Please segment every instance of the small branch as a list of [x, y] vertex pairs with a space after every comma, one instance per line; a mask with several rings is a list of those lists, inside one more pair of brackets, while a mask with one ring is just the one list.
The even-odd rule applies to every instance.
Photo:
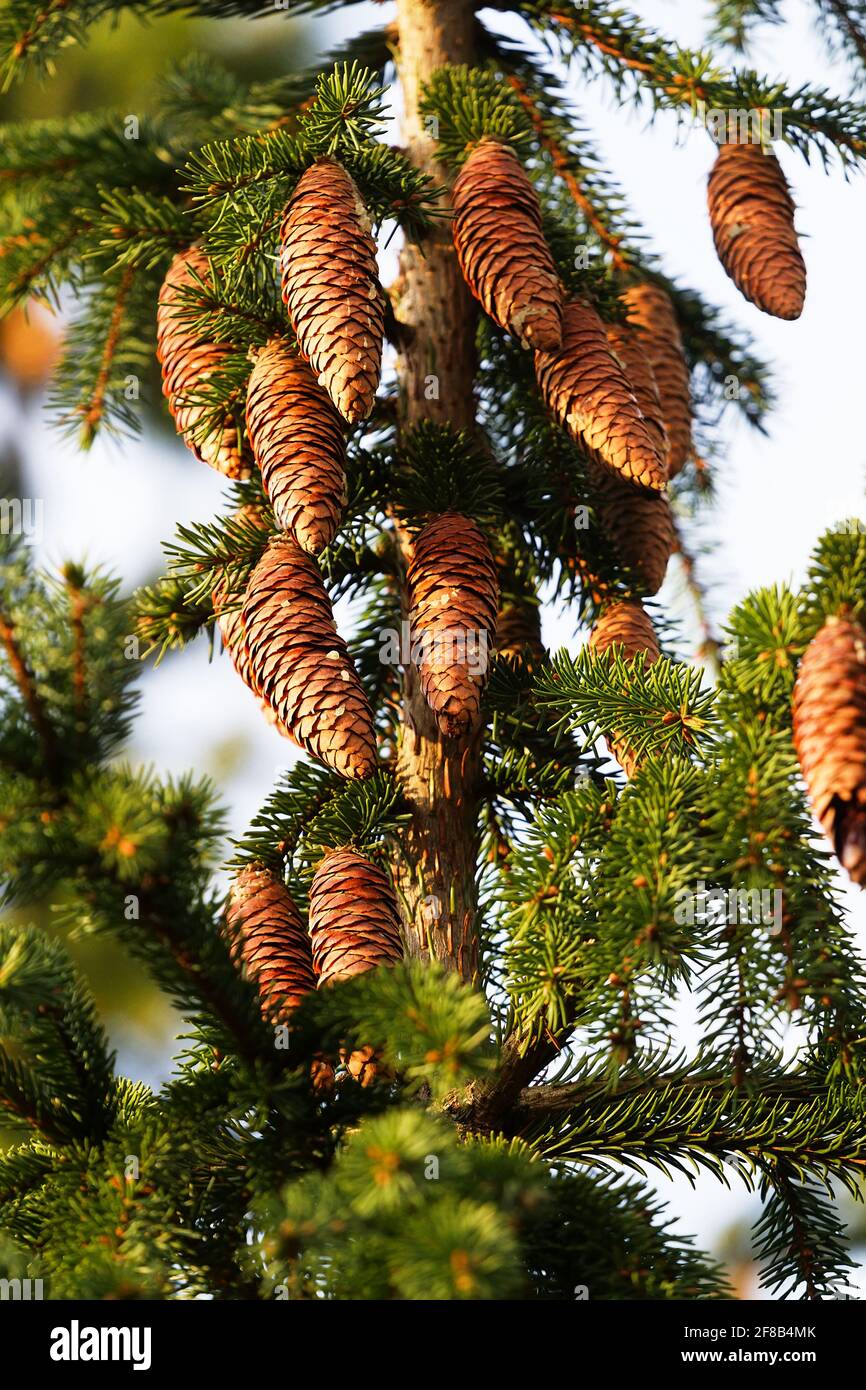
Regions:
[[120, 281], [101, 358], [100, 367], [89, 401], [78, 409], [83, 416], [82, 429], [86, 439], [92, 441], [103, 418], [106, 394], [112, 366], [120, 338], [124, 311], [135, 277], [135, 268], [127, 267]]
[[823, 0], [823, 3], [845, 33], [861, 61], [866, 65], [866, 37], [848, 10], [847, 5], [841, 0]]
[[541, 145], [549, 154], [554, 166], [566, 185], [575, 203], [583, 213], [590, 225], [611, 253], [612, 262], [617, 270], [624, 271], [630, 268], [630, 262], [620, 248], [622, 238], [610, 230], [585, 194], [572, 166], [572, 161], [559, 142], [548, 131], [545, 120], [534, 99], [520, 78], [510, 73], [507, 79], [529, 117]]
[[12, 620], [0, 610], [0, 641], [5, 649], [14, 678], [29, 714], [32, 723], [42, 745], [47, 767], [53, 773], [57, 766], [58, 752], [55, 733], [48, 722], [42, 703], [36, 691], [33, 676], [20, 650]]
[[713, 675], [718, 677], [721, 670], [721, 643], [714, 633], [708, 616], [706, 596], [704, 589], [697, 577], [697, 561], [686, 546], [678, 523], [674, 518], [674, 528], [676, 540], [676, 553], [680, 556], [687, 588], [693, 603], [702, 635], [700, 653], [707, 661]]

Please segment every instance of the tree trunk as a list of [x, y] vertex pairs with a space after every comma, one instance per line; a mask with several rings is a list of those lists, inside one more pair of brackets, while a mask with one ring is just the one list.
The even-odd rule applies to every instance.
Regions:
[[[413, 815], [393, 868], [401, 900], [409, 956], [433, 958], [471, 980], [478, 972], [476, 861], [478, 848], [480, 731], [463, 740], [443, 740], [423, 698], [415, 668], [406, 669], [397, 775]], [[423, 250], [407, 245], [401, 257], [396, 310], [404, 334], [398, 368], [401, 392], [400, 418], [403, 426], [425, 419], [471, 430], [475, 419], [473, 384], [475, 316], [473, 302], [459, 271], [447, 219], [425, 239]], [[436, 144], [419, 110], [422, 85], [440, 65], [470, 62], [475, 9], [469, 0], [398, 0], [399, 69], [404, 101], [403, 141], [411, 159], [441, 184], [448, 176], [436, 158]]]

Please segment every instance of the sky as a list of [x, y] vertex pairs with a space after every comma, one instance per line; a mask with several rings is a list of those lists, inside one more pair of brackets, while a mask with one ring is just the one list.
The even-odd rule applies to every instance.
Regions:
[[[861, 513], [866, 463], [866, 437], [863, 430], [863, 322], [866, 303], [866, 264], [857, 249], [866, 226], [866, 181], [859, 175], [846, 182], [838, 166], [828, 174], [783, 144], [776, 149], [795, 196], [809, 279], [805, 313], [796, 324], [769, 319], [743, 300], [716, 260], [707, 216], [705, 188], [715, 149], [704, 130], [686, 128], [665, 112], [650, 125], [647, 114], [621, 107], [603, 82], [586, 85], [579, 76], [571, 82], [575, 103], [672, 277], [699, 290], [753, 334], [759, 353], [772, 363], [779, 401], [765, 438], [729, 417], [721, 430], [727, 453], [716, 469], [718, 504], [703, 534], [712, 547], [700, 564], [716, 624], [739, 598], [756, 586], [803, 579], [811, 548], [822, 530], [843, 518]], [[101, 564], [122, 574], [129, 587], [149, 580], [161, 569], [160, 540], [170, 540], [176, 521], [205, 520], [222, 509], [223, 480], [172, 441], [101, 442], [85, 457], [64, 441], [33, 405], [23, 414], [8, 396], [0, 396], [0, 434], [14, 432], [25, 457], [26, 495], [43, 500], [44, 530], [37, 557], [52, 565], [67, 556]], [[147, 675], [131, 756], [169, 774], [196, 767], [214, 775], [228, 803], [231, 829], [241, 832], [292, 757], [285, 742], [262, 721], [253, 699], [223, 657], [208, 664], [206, 645], [202, 642]], [[829, 61], [809, 22], [810, 4], [788, 0], [789, 25], [767, 31], [751, 53], [751, 64], [765, 72], [845, 92], [845, 69]], [[684, 1182], [661, 1186], [685, 1228], [713, 1241], [738, 1212], [752, 1208], [736, 1191], [722, 1203], [716, 1181], [699, 1177], [692, 1193]], [[686, 46], [699, 46], [706, 31], [707, 6], [692, 0], [632, 0], [630, 8]], [[543, 618], [548, 646], [575, 645], [573, 623], [561, 613], [548, 609]], [[390, 5], [351, 8], [340, 16], [340, 32], [388, 18]], [[683, 599], [675, 573], [661, 596], [679, 606]], [[850, 889], [840, 890], [860, 926], [865, 914]]]

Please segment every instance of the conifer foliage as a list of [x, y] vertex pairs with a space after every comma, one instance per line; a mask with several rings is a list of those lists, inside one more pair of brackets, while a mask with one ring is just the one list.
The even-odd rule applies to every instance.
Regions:
[[[681, 590], [705, 612], [685, 536], [712, 537], [711, 471], [723, 472], [726, 418], [760, 429], [773, 402], [771, 375], [750, 341], [653, 249], [571, 102], [575, 75], [668, 123], [709, 124], [700, 112], [782, 111], [785, 157], [745, 140], [707, 148], [709, 235], [745, 300], [785, 320], [804, 310], [805, 273], [785, 171], [801, 156], [848, 169], [866, 156], [863, 100], [783, 83], [727, 61], [777, 9], [761, 0], [720, 0], [707, 51], [690, 52], [609, 0], [515, 0], [478, 12], [465, 0], [402, 2], [397, 21], [355, 35], [313, 70], [261, 83], [189, 55], [157, 83], [136, 141], [113, 110], [13, 123], [0, 130], [0, 309], [52, 303], [68, 321], [50, 409], [87, 449], [100, 431], [132, 431], [161, 409], [182, 441], [177, 468], [206, 463], [225, 475], [225, 508], [207, 524], [179, 524], [160, 577], [129, 599], [109, 577], [73, 562], [43, 573], [20, 536], [0, 535], [0, 879], [9, 912], [0, 931], [0, 1264], [46, 1280], [52, 1298], [539, 1299], [721, 1299], [733, 1293], [722, 1268], [674, 1229], [650, 1182], [701, 1169], [726, 1191], [734, 1172], [761, 1198], [752, 1241], [763, 1284], [774, 1297], [836, 1297], [851, 1269], [838, 1195], [863, 1196], [866, 976], [838, 894], [837, 868], [866, 883], [866, 534], [858, 522], [820, 538], [804, 585], [757, 590], [734, 607], [715, 679], [685, 651]], [[282, 770], [245, 833], [229, 848], [210, 783], [138, 771], [123, 761], [142, 658], [165, 657], [215, 633], [269, 721]], [[86, 981], [72, 966], [64, 936], [114, 934], [183, 1014], [183, 1045], [172, 1080], [157, 1091], [119, 1076]], [[0, 17], [5, 86], [42, 80], [121, 2], [9, 0]], [[862, 69], [858, 4], [816, 6], [832, 44]], [[540, 601], [553, 593], [590, 636], [549, 653]], [[251, 0], [164, 0], [142, 9], [242, 19], [266, 8]], [[701, 1044], [686, 1055], [674, 1045], [677, 1000], [689, 990]]]

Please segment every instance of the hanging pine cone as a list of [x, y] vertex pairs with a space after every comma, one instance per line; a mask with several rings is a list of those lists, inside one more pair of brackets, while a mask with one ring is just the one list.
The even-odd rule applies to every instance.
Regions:
[[764, 312], [785, 320], [797, 320], [803, 311], [806, 287], [806, 271], [794, 225], [795, 208], [785, 176], [775, 155], [759, 145], [726, 144], [721, 147], [709, 178], [708, 191], [709, 212], [716, 249], [723, 267], [743, 295]]
[[362, 973], [377, 966], [398, 961], [403, 957], [400, 923], [394, 891], [384, 871], [365, 857], [350, 848], [328, 852], [316, 869], [310, 893], [310, 930], [314, 965], [319, 987]]
[[[262, 712], [267, 720], [280, 734], [299, 746], [291, 731], [283, 725], [256, 685], [250, 670], [249, 657], [243, 624], [241, 607], [242, 595], [232, 593], [224, 582], [218, 582], [213, 591], [213, 606], [224, 649], [228, 654], [235, 669], [244, 683], [253, 693]], [[235, 519], [266, 530], [266, 522], [262, 508], [248, 504], [237, 511]]]
[[866, 632], [860, 624], [845, 617], [829, 617], [807, 649], [800, 664], [793, 697], [794, 741], [813, 810], [841, 863], [855, 883], [866, 886]]
[[274, 339], [257, 354], [248, 385], [246, 417], [248, 436], [279, 527], [294, 536], [301, 548], [312, 554], [318, 554], [336, 535], [346, 498], [345, 465], [346, 451], [340, 418], [326, 392], [319, 385], [308, 366], [290, 350], [282, 339]]
[[346, 778], [365, 778], [376, 769], [376, 747], [372, 712], [346, 646], [335, 626], [330, 603], [318, 566], [289, 536], [272, 540], [250, 576], [242, 612], [252, 680], [302, 747]]
[[[618, 647], [625, 662], [632, 662], [642, 653], [645, 669], [659, 659], [660, 653], [653, 625], [642, 604], [638, 601], [622, 600], [612, 604], [603, 611], [590, 636], [589, 643], [593, 651], [600, 655]], [[622, 737], [613, 732], [607, 735], [606, 744], [629, 778], [633, 777], [642, 760]]]
[[443, 735], [456, 738], [467, 734], [479, 718], [481, 693], [487, 676], [489, 649], [495, 630], [498, 601], [498, 584], [495, 564], [484, 535], [471, 519], [450, 511], [429, 522], [416, 538], [407, 576], [413, 649], [419, 647], [417, 663], [423, 693]]
[[670, 447], [661, 400], [652, 365], [637, 331], [632, 325], [612, 323], [606, 325], [606, 334], [609, 346], [621, 365], [660, 455], [667, 465]]
[[562, 330], [563, 289], [542, 231], [541, 213], [537, 194], [513, 149], [499, 141], [483, 139], [470, 153], [453, 187], [453, 236], [459, 262], [467, 284], [494, 322], [517, 338], [523, 346], [554, 351], [560, 346]]
[[621, 478], [653, 490], [663, 490], [667, 481], [667, 466], [624, 373], [608, 344], [604, 324], [593, 307], [587, 301], [571, 300], [564, 309], [562, 349], [557, 353], [535, 352], [536, 377], [543, 398], [553, 418], [594, 458]]
[[385, 296], [378, 279], [375, 242], [359, 190], [344, 168], [331, 159], [320, 159], [301, 176], [286, 209], [281, 229], [282, 294], [302, 352], [342, 416], [352, 424], [366, 418], [372, 410], [380, 376], [384, 329]]
[[662, 406], [669, 446], [667, 461], [669, 478], [676, 477], [692, 453], [692, 422], [690, 376], [684, 352], [682, 337], [674, 309], [668, 294], [656, 284], [644, 283], [630, 288], [621, 296], [628, 312], [629, 322], [634, 325], [652, 368]]
[[670, 558], [676, 547], [676, 535], [673, 516], [667, 496], [620, 481], [606, 470], [596, 466], [589, 469], [589, 477], [596, 496], [598, 516], [621, 561], [631, 569], [644, 586], [647, 595], [651, 596], [658, 592], [664, 580]]
[[243, 965], [250, 980], [256, 985], [260, 998], [263, 1018], [271, 1022], [284, 1022], [305, 996], [316, 988], [316, 982], [313, 970], [311, 940], [293, 900], [282, 881], [262, 865], [250, 865], [241, 870], [232, 886], [226, 915], [230, 944], [234, 959]]
[[186, 288], [196, 286], [196, 279], [208, 283], [210, 274], [208, 259], [201, 250], [194, 248], [175, 255], [159, 294], [157, 316], [157, 356], [162, 368], [163, 389], [178, 431], [196, 458], [232, 478], [243, 479], [250, 476], [250, 469], [240, 453], [235, 422], [227, 416], [222, 428], [204, 439], [197, 440], [193, 437], [208, 411], [200, 404], [186, 404], [188, 397], [222, 365], [230, 350], [226, 345], [204, 341], [190, 328], [186, 314]]

